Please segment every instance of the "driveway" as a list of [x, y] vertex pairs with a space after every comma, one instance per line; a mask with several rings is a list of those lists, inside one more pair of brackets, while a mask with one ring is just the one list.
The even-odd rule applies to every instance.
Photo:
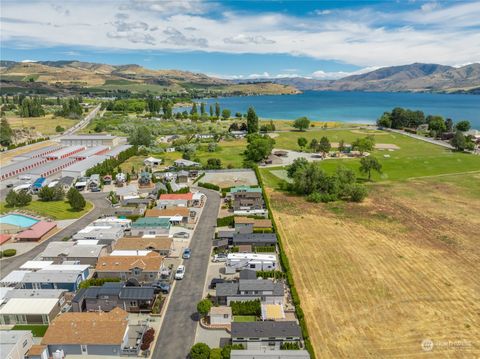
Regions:
[[191, 347], [194, 343], [197, 325], [196, 308], [197, 303], [202, 299], [206, 274], [210, 256], [220, 201], [219, 193], [201, 188], [199, 190], [207, 196], [207, 200], [191, 241], [192, 256], [189, 260], [185, 260], [186, 272], [184, 279], [176, 282], [175, 287], [171, 295], [170, 302], [166, 311], [161, 330], [151, 358], [174, 359], [186, 358]]
[[108, 214], [111, 209], [110, 203], [106, 199], [106, 194], [97, 193], [99, 194], [84, 194], [85, 198], [94, 204], [94, 209], [83, 217], [61, 230], [38, 246], [23, 254], [9, 258], [2, 259], [0, 262], [1, 276], [2, 278], [10, 273], [11, 271], [16, 270], [27, 261], [32, 260], [38, 256], [46, 248], [47, 244], [53, 241], [61, 241], [63, 238], [72, 236], [92, 222], [102, 216]]

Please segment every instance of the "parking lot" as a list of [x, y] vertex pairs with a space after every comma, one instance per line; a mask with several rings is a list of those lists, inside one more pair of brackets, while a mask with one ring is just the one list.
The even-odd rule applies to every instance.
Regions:
[[244, 170], [229, 170], [207, 171], [205, 172], [205, 176], [199, 181], [203, 182], [215, 184], [223, 188], [244, 185], [252, 186], [259, 185], [254, 171], [252, 170], [246, 169]]

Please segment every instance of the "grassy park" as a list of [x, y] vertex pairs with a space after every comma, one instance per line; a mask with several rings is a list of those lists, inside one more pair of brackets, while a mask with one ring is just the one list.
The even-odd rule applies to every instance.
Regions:
[[7, 206], [5, 202], [0, 202], [0, 213], [5, 213], [14, 210], [22, 210], [29, 211], [43, 217], [47, 217], [56, 220], [60, 220], [75, 219], [80, 217], [87, 213], [92, 209], [93, 205], [91, 202], [87, 201], [84, 210], [80, 211], [74, 211], [70, 206], [68, 202], [60, 201], [52, 201], [48, 202], [36, 201], [32, 201], [27, 206], [19, 207], [15, 207], [15, 208]]
[[48, 325], [16, 325], [11, 329], [14, 330], [27, 330], [32, 332], [33, 337], [43, 337], [48, 328]]

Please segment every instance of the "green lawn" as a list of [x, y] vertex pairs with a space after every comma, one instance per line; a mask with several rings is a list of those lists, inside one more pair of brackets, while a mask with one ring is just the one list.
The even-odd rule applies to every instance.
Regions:
[[48, 329], [48, 325], [16, 325], [11, 329], [14, 330], [27, 330], [31, 331], [34, 337], [42, 337], [44, 336], [47, 329]]
[[88, 201], [86, 206], [84, 210], [80, 211], [73, 211], [70, 206], [67, 202], [59, 201], [46, 202], [36, 201], [32, 201], [30, 204], [24, 207], [8, 207], [5, 202], [0, 202], [0, 213], [8, 212], [16, 209], [21, 210], [25, 210], [33, 212], [41, 216], [49, 217], [55, 220], [75, 219], [81, 217], [92, 209], [92, 203]]
[[253, 322], [257, 320], [256, 316], [250, 316], [246, 315], [244, 316], [238, 315], [233, 317], [235, 323], [236, 322]]
[[[378, 158], [383, 168], [382, 174], [373, 173], [372, 179], [376, 181], [397, 180], [404, 180], [414, 177], [420, 177], [476, 171], [480, 171], [480, 157], [464, 153], [453, 152], [445, 148], [398, 134], [380, 131], [348, 130], [313, 130], [302, 133], [296, 132], [281, 133], [275, 139], [276, 143], [275, 147], [298, 150], [297, 139], [302, 136], [310, 140], [314, 138], [319, 139], [323, 136], [327, 136], [331, 142], [337, 142], [342, 139], [349, 144], [357, 138], [372, 134], [375, 138], [376, 143], [394, 144], [400, 147], [400, 150], [392, 151], [386, 151], [374, 150], [372, 154]], [[333, 171], [340, 164], [353, 169], [361, 176], [358, 171], [360, 159], [330, 159], [322, 162], [322, 167], [329, 171]], [[266, 178], [267, 181], [276, 182], [271, 178]], [[279, 168], [271, 168], [269, 170], [278, 170]], [[261, 172], [265, 174], [265, 168]]]

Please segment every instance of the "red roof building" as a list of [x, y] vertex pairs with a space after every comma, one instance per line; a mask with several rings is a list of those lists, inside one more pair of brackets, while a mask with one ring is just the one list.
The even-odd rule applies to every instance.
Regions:
[[183, 194], [161, 194], [160, 196], [160, 200], [188, 200], [188, 201], [193, 199], [193, 193], [187, 193]]
[[17, 240], [22, 241], [37, 241], [39, 240], [55, 228], [56, 228], [57, 224], [53, 222], [40, 221], [35, 224], [29, 229], [19, 233], [15, 236]]
[[0, 245], [8, 241], [11, 237], [11, 235], [7, 234], [0, 234]]

